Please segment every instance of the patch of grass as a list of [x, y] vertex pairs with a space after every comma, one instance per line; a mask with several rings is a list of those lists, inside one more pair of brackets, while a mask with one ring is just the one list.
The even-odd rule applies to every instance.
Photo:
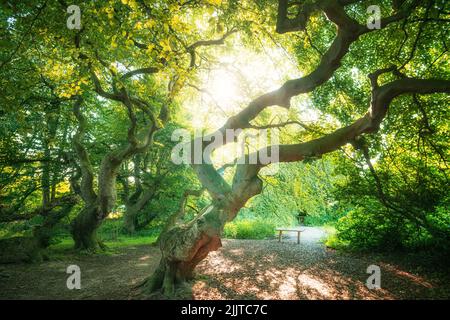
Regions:
[[273, 237], [275, 233], [275, 226], [273, 223], [258, 219], [252, 220], [245, 220], [233, 221], [225, 225], [224, 232], [224, 238], [243, 239], [263, 239]]
[[[120, 248], [144, 245], [150, 245], [156, 242], [160, 232], [159, 228], [151, 227], [134, 232], [136, 233], [130, 234], [124, 233], [123, 226], [123, 219], [119, 218], [107, 218], [97, 231], [97, 237], [105, 246], [104, 250], [100, 250], [95, 254], [106, 255], [116, 254]], [[79, 255], [91, 255], [93, 252], [85, 251], [78, 251], [74, 250], [74, 242], [67, 229], [62, 229], [53, 239], [53, 244], [48, 248], [47, 253], [51, 259], [63, 259], [70, 256], [74, 258]]]
[[145, 245], [149, 245], [155, 243], [158, 237], [157, 235], [145, 236], [124, 236], [120, 235], [115, 241], [105, 241], [104, 243], [107, 247], [112, 249], [126, 247], [130, 246]]
[[[110, 255], [116, 253], [118, 249], [135, 246], [146, 245], [150, 245], [156, 242], [158, 236], [154, 234], [150, 236], [144, 236], [140, 235], [136, 236], [119, 235], [116, 240], [111, 240], [103, 241], [103, 243], [106, 247], [106, 249], [98, 252], [98, 254], [105, 255]], [[64, 237], [59, 240], [59, 242], [52, 245], [48, 248], [48, 255], [53, 259], [62, 259], [68, 256], [74, 255], [85, 254], [92, 254], [88, 252], [82, 252], [74, 250], [74, 243], [72, 238], [68, 237]]]
[[49, 246], [49, 250], [59, 253], [71, 250], [72, 248], [73, 250], [74, 244], [73, 239], [69, 237], [66, 237], [59, 239], [59, 241]]

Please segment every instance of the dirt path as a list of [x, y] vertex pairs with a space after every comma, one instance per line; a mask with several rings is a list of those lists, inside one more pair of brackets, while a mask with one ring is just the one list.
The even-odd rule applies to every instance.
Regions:
[[[354, 255], [337, 253], [316, 242], [302, 241], [299, 246], [294, 240], [279, 243], [273, 240], [261, 241], [242, 240], [238, 241], [225, 241], [224, 250], [212, 253], [210, 258], [201, 264], [200, 269], [204, 278], [194, 284], [194, 294], [197, 299], [326, 299], [420, 299], [435, 298], [446, 299], [450, 298], [449, 274], [431, 272], [426, 274], [416, 272], [424, 266], [408, 266], [407, 261], [373, 255]], [[374, 264], [381, 268], [381, 289], [369, 290], [365, 284], [369, 274], [366, 273], [367, 267]]]
[[[326, 237], [326, 233], [322, 228], [318, 227], [311, 227], [303, 226], [298, 229], [302, 230], [301, 235], [301, 242], [304, 243], [314, 244], [321, 245], [320, 240], [321, 240]], [[286, 238], [291, 239], [289, 240], [297, 241], [297, 232], [283, 232], [283, 239]]]
[[[70, 255], [58, 261], [51, 261], [33, 265], [23, 264], [0, 265], [0, 299], [10, 298], [17, 299], [128, 299], [133, 287], [141, 281], [155, 269], [160, 257], [159, 249], [143, 245], [120, 248], [116, 253], [85, 256]], [[66, 281], [69, 276], [66, 272], [67, 267], [74, 264], [79, 266], [81, 271], [81, 290], [69, 290], [66, 286]]]
[[[450, 295], [450, 277], [447, 271], [437, 270], [435, 262], [413, 260], [407, 256], [387, 256], [342, 254], [326, 249], [318, 240], [320, 236], [317, 230], [310, 230], [309, 235], [303, 234], [300, 246], [295, 243], [296, 239], [285, 239], [280, 244], [275, 240], [223, 240], [223, 249], [213, 253], [198, 266], [198, 278], [193, 283], [192, 291], [195, 299], [404, 299], [433, 298], [448, 299]], [[124, 247], [114, 254], [90, 256], [67, 256], [58, 261], [51, 261], [33, 265], [18, 264], [0, 266], [0, 299], [135, 299], [133, 287], [153, 271], [159, 261], [159, 249], [149, 246]], [[67, 290], [66, 285], [66, 267], [71, 264], [78, 264], [81, 269], [82, 290]], [[381, 289], [370, 290], [364, 285], [367, 278], [366, 269], [371, 263], [381, 267]], [[409, 261], [416, 261], [412, 265]]]

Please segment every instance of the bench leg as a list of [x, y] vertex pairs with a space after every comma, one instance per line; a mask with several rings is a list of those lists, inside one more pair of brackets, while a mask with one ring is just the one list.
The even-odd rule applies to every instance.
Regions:
[[280, 229], [279, 233], [279, 237], [278, 238], [279, 242], [281, 242], [282, 235], [282, 231]]
[[297, 243], [298, 244], [300, 244], [300, 232], [298, 232]]

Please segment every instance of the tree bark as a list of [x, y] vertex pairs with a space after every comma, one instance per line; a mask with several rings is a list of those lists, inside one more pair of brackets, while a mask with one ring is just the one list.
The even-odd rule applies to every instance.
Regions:
[[169, 296], [173, 295], [176, 289], [194, 277], [194, 269], [210, 252], [218, 249], [222, 246], [221, 237], [226, 222], [233, 220], [238, 212], [250, 198], [262, 191], [262, 182], [257, 176], [249, 177], [245, 171], [236, 174], [233, 184], [232, 192], [228, 187], [222, 187], [222, 195], [213, 199], [212, 203], [204, 208], [190, 223], [177, 223], [184, 211], [183, 208], [187, 195], [199, 195], [203, 190], [193, 192], [187, 191], [182, 199], [180, 211], [175, 214], [160, 237], [159, 241], [162, 257], [159, 266], [152, 276], [144, 284], [144, 291], [149, 292], [161, 291], [165, 295]]
[[98, 219], [99, 215], [99, 206], [96, 204], [89, 205], [85, 205], [72, 222], [71, 226], [72, 228], [72, 235], [75, 245], [74, 244], [75, 249], [82, 250], [89, 250], [94, 251], [100, 247], [100, 244], [97, 238], [97, 230], [101, 223], [101, 219]]
[[199, 218], [186, 225], [177, 225], [171, 228], [162, 234], [160, 241], [160, 248], [162, 253], [162, 257], [159, 265], [156, 271], [145, 283], [145, 291], [152, 292], [159, 290], [164, 294], [169, 296], [174, 294], [176, 288], [193, 278], [195, 268], [207, 255], [211, 251], [217, 250], [221, 245], [220, 235], [226, 220], [227, 213], [224, 209], [217, 206], [209, 206]]
[[138, 211], [133, 208], [135, 207], [126, 206], [126, 210], [124, 216], [124, 223], [123, 227], [125, 231], [129, 234], [134, 234], [136, 230], [137, 223]]

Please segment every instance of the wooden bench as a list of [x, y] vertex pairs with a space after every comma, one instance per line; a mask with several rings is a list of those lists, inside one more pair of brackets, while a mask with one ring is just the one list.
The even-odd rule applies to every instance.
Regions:
[[303, 228], [303, 230], [299, 228], [276, 228], [276, 232], [277, 230], [279, 232], [279, 236], [278, 238], [279, 242], [281, 242], [282, 234], [284, 231], [289, 232], [297, 232], [297, 244], [300, 244], [300, 235], [304, 230]]

